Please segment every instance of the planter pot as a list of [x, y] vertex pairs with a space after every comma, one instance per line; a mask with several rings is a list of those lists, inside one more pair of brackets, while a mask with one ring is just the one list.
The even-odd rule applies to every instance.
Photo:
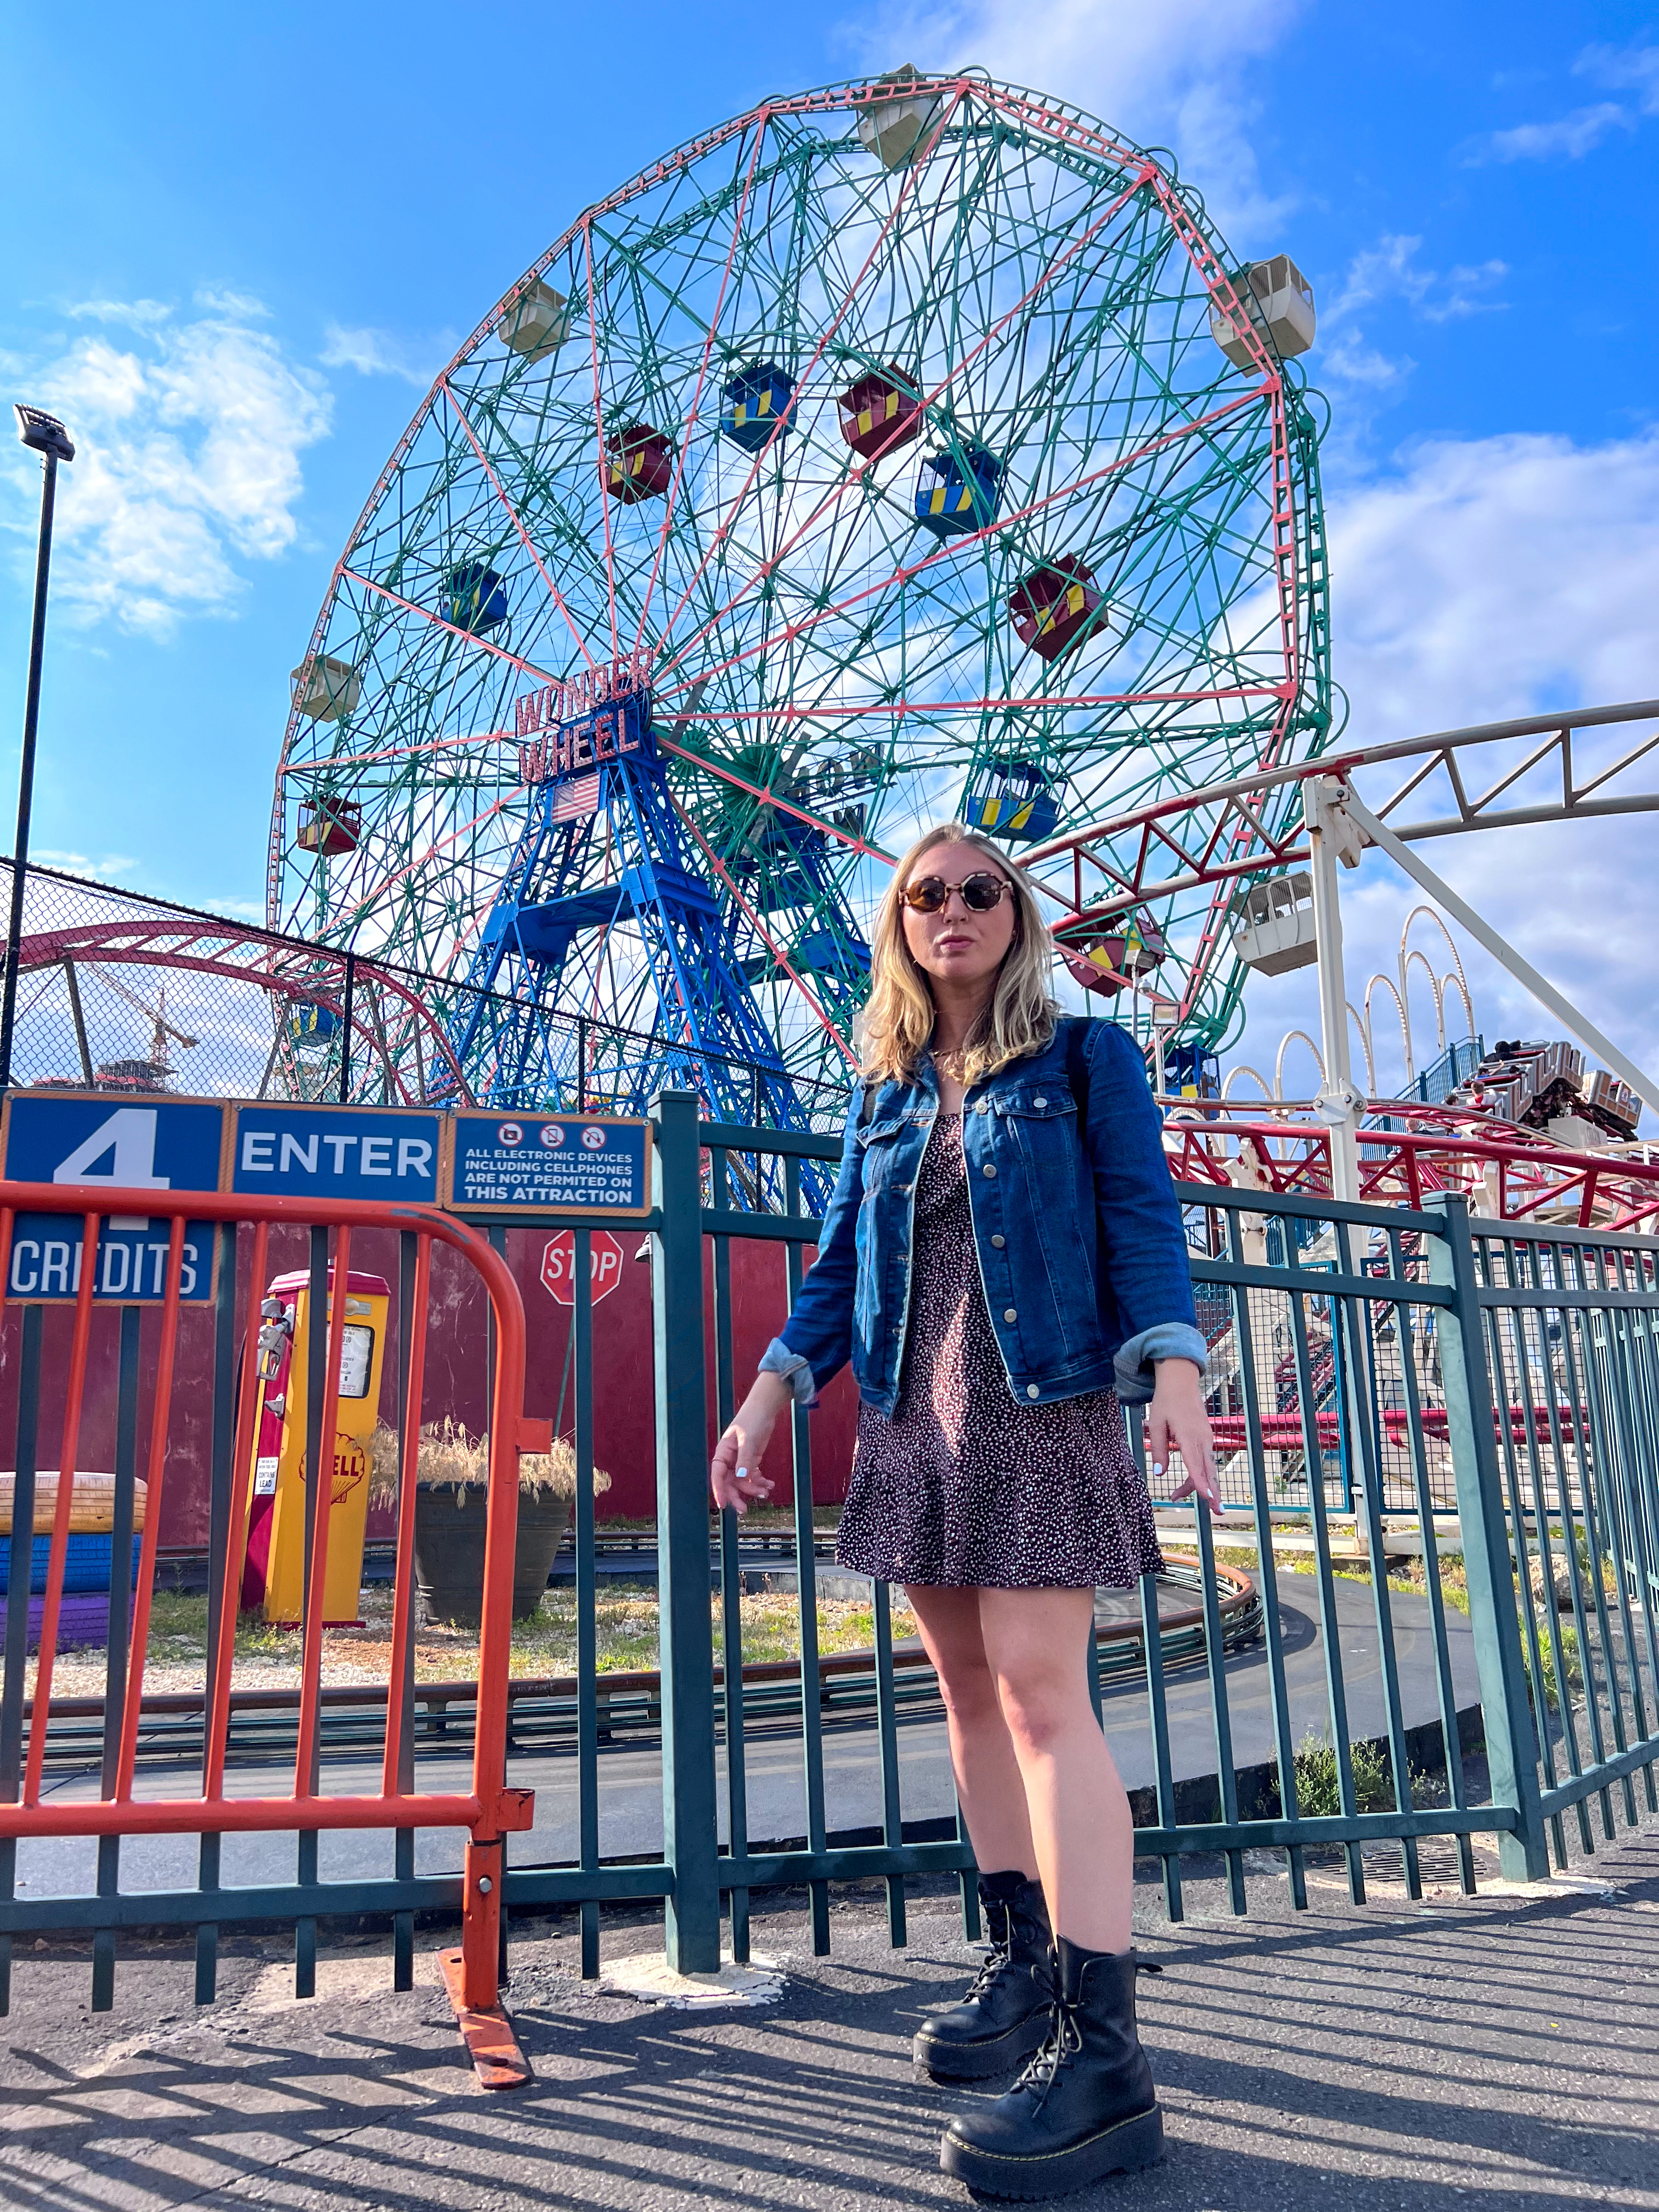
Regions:
[[[488, 1492], [482, 1486], [417, 1489], [414, 1545], [416, 1580], [423, 1620], [429, 1623], [477, 1628], [481, 1620]], [[533, 1616], [544, 1590], [555, 1553], [570, 1515], [570, 1500], [522, 1491], [520, 1495], [514, 1559], [514, 1618]]]

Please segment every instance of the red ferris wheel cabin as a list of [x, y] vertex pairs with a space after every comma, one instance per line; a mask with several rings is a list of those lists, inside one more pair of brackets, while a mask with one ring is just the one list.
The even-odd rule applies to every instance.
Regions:
[[1045, 563], [1023, 580], [1009, 596], [1009, 610], [1015, 630], [1022, 641], [1047, 662], [1056, 659], [1093, 623], [1103, 605], [1103, 595], [1095, 588], [1092, 571], [1077, 556], [1068, 555]]
[[895, 449], [914, 440], [922, 427], [921, 398], [912, 381], [904, 370], [890, 362], [885, 369], [862, 376], [837, 398], [842, 435], [854, 453], [866, 459]]
[[606, 437], [603, 477], [605, 491], [625, 503], [635, 503], [650, 497], [666, 497], [672, 479], [675, 447], [668, 436], [646, 423], [632, 422]]

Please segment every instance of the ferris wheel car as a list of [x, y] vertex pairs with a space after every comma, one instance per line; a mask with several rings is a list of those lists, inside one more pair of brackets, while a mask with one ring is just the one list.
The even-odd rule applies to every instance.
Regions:
[[915, 493], [916, 520], [939, 537], [981, 530], [996, 518], [1003, 464], [981, 447], [970, 446], [929, 455], [921, 463]]
[[1095, 586], [1092, 571], [1076, 556], [1069, 556], [1043, 564], [1022, 580], [1009, 597], [1010, 614], [1018, 636], [1045, 661], [1054, 661], [1089, 630], [1103, 626], [1097, 619], [1104, 601]]
[[1236, 956], [1260, 973], [1274, 976], [1312, 963], [1318, 958], [1310, 874], [1302, 872], [1253, 884], [1232, 901], [1228, 914], [1237, 925], [1230, 943]]
[[520, 290], [497, 325], [499, 337], [510, 349], [532, 362], [552, 356], [568, 337], [574, 318], [566, 295], [540, 281], [532, 281]]
[[[860, 112], [857, 127], [860, 142], [890, 170], [902, 167], [912, 159], [939, 113], [942, 104], [937, 96], [902, 94], [899, 96], [877, 100]], [[919, 74], [913, 64], [906, 64], [880, 81], [881, 88], [908, 86], [918, 80]]]
[[320, 796], [301, 802], [295, 842], [298, 849], [337, 858], [355, 849], [361, 837], [362, 806], [351, 802], [326, 796]]
[[890, 363], [884, 370], [862, 376], [837, 397], [841, 433], [851, 450], [867, 459], [908, 443], [920, 434], [923, 421], [921, 400], [911, 379], [896, 364]]
[[665, 497], [672, 482], [675, 447], [668, 437], [645, 422], [632, 422], [606, 437], [603, 479], [606, 493], [629, 505], [653, 497]]
[[359, 672], [350, 662], [319, 653], [291, 672], [290, 682], [295, 714], [314, 721], [337, 721], [353, 713], [362, 690]]
[[342, 1025], [340, 1015], [334, 1008], [317, 1002], [296, 1001], [289, 1007], [287, 1025], [290, 1039], [295, 1045], [301, 1048], [325, 1045], [338, 1035]]
[[508, 614], [508, 600], [501, 575], [479, 560], [461, 564], [449, 573], [447, 588], [447, 617], [453, 626], [477, 635], [498, 625]]
[[[1281, 360], [1304, 354], [1312, 344], [1316, 330], [1313, 289], [1288, 255], [1281, 254], [1243, 266], [1232, 278], [1234, 289], [1255, 327], [1265, 335]], [[1230, 313], [1212, 298], [1210, 312], [1210, 328], [1216, 344], [1237, 367], [1248, 369], [1255, 364], [1255, 354]]]
[[721, 434], [752, 454], [763, 451], [773, 438], [784, 436], [793, 426], [791, 410], [795, 380], [774, 363], [757, 363], [738, 372], [725, 383], [720, 423]]
[[1128, 983], [1134, 984], [1161, 965], [1167, 949], [1163, 933], [1144, 915], [1118, 914], [1105, 924], [1091, 923], [1087, 915], [1055, 926], [1053, 933], [1057, 949], [1069, 973], [1085, 988], [1114, 997]]
[[990, 763], [987, 785], [964, 797], [963, 817], [970, 828], [1013, 841], [1036, 842], [1051, 836], [1059, 820], [1060, 801], [1041, 770], [1030, 762], [1006, 759]]

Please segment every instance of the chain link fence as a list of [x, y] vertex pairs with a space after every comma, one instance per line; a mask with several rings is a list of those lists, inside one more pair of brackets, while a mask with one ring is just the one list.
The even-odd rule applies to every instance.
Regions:
[[[271, 931], [238, 915], [199, 910], [33, 864], [27, 868], [11, 1077], [20, 1087], [66, 1086], [121, 1092], [452, 1106], [481, 1103], [580, 1112], [639, 1112], [656, 1087], [685, 1087], [726, 1105], [751, 1095], [758, 1122], [768, 1071], [755, 1061], [690, 1046], [664, 1033], [630, 1030], [520, 1000], [379, 957]], [[537, 1064], [550, 1071], [538, 1097], [504, 1096], [486, 1051], [458, 1060], [455, 1041], [470, 1034], [522, 1038], [527, 1023], [536, 1030]], [[836, 1133], [845, 1115], [848, 1091], [841, 1086], [798, 1078], [795, 1088], [812, 1129]], [[0, 860], [0, 897], [9, 902], [13, 864]]]

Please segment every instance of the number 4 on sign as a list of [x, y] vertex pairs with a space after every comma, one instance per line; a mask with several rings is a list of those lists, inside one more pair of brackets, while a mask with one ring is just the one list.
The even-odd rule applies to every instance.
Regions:
[[[558, 1304], [574, 1306], [574, 1231], [567, 1229], [550, 1237], [544, 1250], [540, 1272], [542, 1283]], [[623, 1249], [617, 1237], [606, 1230], [590, 1231], [590, 1280], [592, 1302], [596, 1303], [617, 1287], [621, 1279]]]
[[[102, 1182], [124, 1189], [165, 1189], [170, 1188], [170, 1178], [155, 1174], [158, 1115], [155, 1108], [118, 1108], [57, 1165], [52, 1176], [53, 1183], [88, 1185]], [[148, 1218], [124, 1217], [112, 1219], [112, 1226], [118, 1229], [147, 1228]], [[103, 1170], [99, 1164], [112, 1154], [111, 1167]]]

